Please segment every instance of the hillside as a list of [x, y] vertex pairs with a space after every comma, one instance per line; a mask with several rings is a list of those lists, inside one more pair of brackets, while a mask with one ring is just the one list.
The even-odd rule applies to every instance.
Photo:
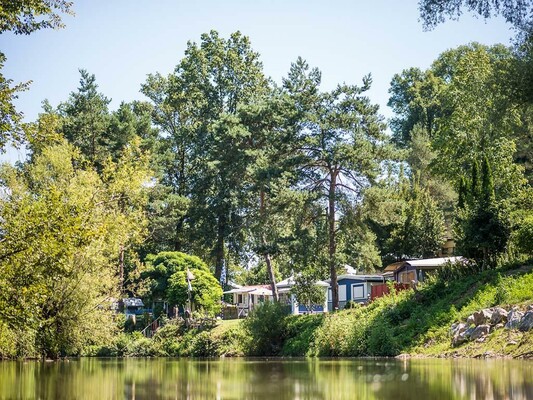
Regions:
[[509, 310], [514, 307], [525, 312], [533, 302], [533, 265], [478, 272], [451, 270], [443, 271], [438, 279], [434, 279], [415, 290], [405, 291], [379, 299], [368, 305], [340, 311], [336, 313], [299, 316], [285, 316], [283, 308], [267, 303], [246, 320], [222, 321], [214, 328], [188, 330], [182, 325], [170, 323], [162, 329], [150, 340], [138, 335], [121, 335], [117, 343], [93, 352], [92, 355], [159, 356], [284, 356], [361, 357], [401, 356], [412, 357], [500, 357], [531, 358], [533, 354], [533, 329], [526, 332], [498, 325], [485, 337], [453, 347], [450, 329], [452, 324], [466, 321], [474, 312], [491, 307], [501, 307]]

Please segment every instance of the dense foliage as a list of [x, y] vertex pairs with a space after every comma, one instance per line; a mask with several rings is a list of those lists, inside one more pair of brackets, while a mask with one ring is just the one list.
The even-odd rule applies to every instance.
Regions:
[[[457, 251], [484, 268], [497, 268], [503, 260], [524, 260], [531, 255], [531, 210], [533, 206], [533, 94], [533, 37], [527, 27], [530, 10], [523, 1], [439, 1], [420, 1], [422, 17], [428, 27], [459, 14], [463, 4], [485, 17], [500, 12], [520, 30], [514, 48], [471, 43], [443, 52], [427, 70], [408, 68], [392, 77], [389, 105], [394, 112], [388, 137], [384, 119], [368, 95], [372, 82], [370, 75], [361, 78], [361, 84], [343, 83], [326, 92], [321, 86], [322, 73], [298, 57], [279, 86], [265, 76], [259, 54], [253, 50], [250, 40], [238, 31], [225, 38], [215, 31], [201, 35], [199, 42], [189, 42], [184, 55], [170, 74], [150, 73], [141, 88], [148, 101], [125, 103], [110, 111], [110, 99], [98, 90], [96, 77], [82, 68], [79, 87], [55, 107], [46, 101], [37, 120], [27, 124], [12, 102], [28, 84], [15, 84], [0, 74], [0, 150], [10, 142], [27, 145], [29, 158], [15, 166], [3, 165], [0, 172], [0, 325], [2, 354], [58, 356], [93, 350], [116, 330], [125, 330], [110, 311], [115, 299], [139, 296], [154, 307], [144, 323], [163, 313], [154, 306], [163, 303], [165, 310], [191, 308], [214, 317], [219, 310], [223, 287], [231, 283], [270, 283], [277, 302], [276, 280], [297, 275], [295, 292], [302, 303], [313, 304], [319, 295], [313, 280], [330, 279], [334, 309], [339, 304], [337, 274], [346, 264], [369, 273], [397, 260], [441, 255], [443, 242], [456, 241]], [[108, 354], [173, 354], [204, 355], [224, 353], [279, 354], [285, 342], [293, 355], [306, 353], [297, 335], [316, 341], [310, 353], [338, 355], [391, 355], [414, 344], [404, 340], [397, 324], [408, 318], [422, 320], [422, 327], [404, 326], [412, 337], [429, 331], [434, 315], [424, 316], [408, 294], [400, 299], [414, 307], [412, 312], [400, 306], [391, 311], [391, 299], [337, 316], [285, 319], [278, 304], [267, 305], [253, 314], [244, 327], [259, 339], [233, 351], [231, 345], [247, 336], [241, 331], [224, 330], [222, 345], [207, 332], [168, 324], [157, 337], [163, 344], [156, 350], [138, 334], [116, 336]], [[39, 29], [61, 27], [60, 15], [72, 13], [70, 1], [5, 1], [0, 8], [0, 31], [27, 34]], [[178, 343], [171, 338], [177, 335], [190, 341]], [[6, 60], [0, 52], [0, 68]], [[434, 296], [430, 287], [424, 293]]]

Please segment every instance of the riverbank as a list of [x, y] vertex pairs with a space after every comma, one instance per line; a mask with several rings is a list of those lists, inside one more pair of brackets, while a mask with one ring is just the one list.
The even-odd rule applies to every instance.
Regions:
[[463, 323], [475, 312], [492, 306], [526, 311], [529, 305], [533, 304], [533, 266], [523, 266], [518, 268], [508, 268], [471, 273], [450, 270], [417, 289], [401, 292], [376, 300], [372, 304], [334, 313], [299, 316], [286, 316], [281, 308], [273, 304], [267, 304], [246, 320], [221, 321], [216, 327], [205, 329], [188, 329], [182, 324], [173, 322], [160, 329], [152, 339], [143, 338], [139, 333], [118, 336], [112, 345], [92, 348], [86, 355], [99, 356], [174, 356], [197, 357], [248, 356], [389, 357], [471, 357], [479, 358], [496, 357], [533, 358], [533, 330], [523, 332], [517, 329], [508, 329], [502, 324], [493, 327], [482, 339], [453, 345], [450, 330], [453, 324]]
[[[445, 270], [437, 277], [413, 290], [399, 292], [376, 300], [368, 306], [360, 306], [334, 313], [297, 316], [287, 316], [284, 308], [268, 302], [245, 320], [220, 321], [217, 325], [191, 329], [183, 321], [173, 320], [158, 330], [153, 338], [145, 338], [140, 332], [122, 333], [110, 337], [105, 341], [86, 346], [78, 353], [70, 356], [117, 357], [233, 357], [250, 356], [313, 357], [444, 357], [491, 358], [496, 357], [533, 358], [533, 330], [508, 329], [502, 324], [493, 324], [482, 338], [453, 343], [452, 327], [457, 330], [457, 324], [466, 324], [469, 316], [484, 309], [499, 307], [525, 312], [533, 303], [533, 265], [502, 268], [479, 272], [453, 269]], [[2, 345], [6, 338], [0, 338], [0, 352], [4, 357], [14, 358]], [[26, 358], [35, 356], [28, 352]]]

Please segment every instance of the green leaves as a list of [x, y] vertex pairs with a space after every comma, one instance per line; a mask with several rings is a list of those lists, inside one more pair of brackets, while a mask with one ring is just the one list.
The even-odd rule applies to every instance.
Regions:
[[12, 330], [24, 325], [26, 330], [36, 332], [36, 349], [52, 358], [63, 354], [75, 354], [85, 344], [109, 333], [113, 326], [110, 320], [111, 298], [118, 290], [117, 271], [119, 249], [138, 244], [144, 238], [143, 185], [148, 177], [137, 157], [135, 166], [124, 156], [121, 165], [106, 166], [105, 182], [93, 169], [78, 167], [84, 165], [82, 156], [70, 145], [64, 143], [45, 148], [20, 170], [3, 165], [1, 176], [6, 194], [0, 201], [0, 215], [2, 222], [0, 257], [0, 285], [3, 289], [0, 295], [0, 317]]

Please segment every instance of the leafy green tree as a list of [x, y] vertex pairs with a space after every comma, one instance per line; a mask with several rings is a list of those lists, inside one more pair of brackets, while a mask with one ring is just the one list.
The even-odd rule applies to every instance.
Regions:
[[151, 280], [151, 295], [154, 300], [165, 299], [167, 294], [168, 286], [168, 281], [173, 274], [179, 271], [185, 271], [188, 269], [202, 270], [208, 272], [209, 268], [200, 258], [179, 252], [161, 252], [156, 255], [149, 255], [146, 259], [147, 269], [143, 274], [143, 278]]
[[442, 102], [441, 95], [444, 86], [444, 82], [440, 77], [435, 75], [432, 70], [423, 72], [418, 68], [410, 68], [405, 70], [400, 74], [395, 74], [390, 85], [389, 92], [391, 96], [388, 102], [388, 106], [391, 107], [395, 115], [390, 122], [390, 126], [393, 133], [392, 139], [394, 143], [403, 148], [409, 147], [413, 130], [417, 126], [425, 131], [428, 137], [432, 137], [437, 129], [439, 119], [445, 112]]
[[[510, 90], [513, 73], [514, 57], [510, 49], [500, 45], [488, 47], [475, 43], [443, 52], [427, 71], [423, 73], [407, 70], [393, 79], [390, 104], [398, 114], [392, 125], [396, 142], [406, 147], [412, 146], [411, 136], [417, 124], [427, 131], [427, 138], [434, 155], [429, 165], [430, 174], [446, 181], [458, 182], [464, 169], [468, 167], [473, 159], [480, 159], [482, 154], [488, 154], [494, 167], [495, 189], [505, 197], [515, 197], [520, 189], [522, 179], [520, 170], [513, 161], [517, 143], [521, 142], [527, 123]], [[428, 128], [426, 115], [431, 115], [431, 129]], [[430, 91], [420, 90], [424, 86], [433, 87]], [[435, 198], [441, 196], [431, 192]], [[439, 199], [439, 204], [445, 204]]]
[[110, 121], [108, 106], [111, 100], [107, 98], [102, 94], [97, 92], [98, 86], [96, 83], [95, 76], [90, 74], [85, 70], [80, 70], [81, 77], [80, 82], [80, 86], [77, 92], [72, 92], [68, 101], [59, 106], [60, 114], [65, 117], [65, 122], [63, 128], [63, 134], [67, 140], [79, 148], [84, 155], [92, 162], [100, 168], [106, 159], [110, 154], [110, 148], [107, 133]]
[[445, 231], [445, 222], [443, 214], [436, 203], [431, 197], [428, 191], [421, 188], [414, 182], [409, 194], [409, 199], [407, 200], [404, 223], [400, 230], [393, 233], [393, 237], [398, 234], [401, 238], [399, 247], [403, 255], [409, 258], [429, 258], [437, 255], [443, 243]]
[[494, 187], [492, 172], [488, 158], [484, 157], [479, 177], [477, 163], [476, 161], [472, 170], [472, 182], [468, 185], [469, 191], [467, 201], [459, 211], [457, 220], [456, 231], [458, 238], [458, 248], [464, 256], [472, 258], [481, 263], [485, 268], [495, 265], [497, 256], [505, 251], [510, 236], [511, 228], [508, 212], [504, 202], [497, 200]]
[[269, 84], [264, 76], [258, 54], [252, 50], [249, 39], [238, 32], [233, 33], [228, 39], [221, 38], [216, 31], [202, 35], [200, 44], [189, 42], [185, 54], [173, 73], [167, 78], [157, 75], [150, 76], [142, 91], [153, 101], [155, 108], [154, 121], [169, 134], [164, 168], [165, 184], [173, 188], [174, 193], [189, 198], [190, 208], [177, 230], [187, 230], [187, 238], [194, 252], [214, 260], [216, 278], [220, 279], [223, 269], [228, 263], [228, 250], [238, 256], [242, 242], [243, 222], [240, 206], [244, 204], [247, 164], [251, 159], [245, 152], [250, 146], [250, 136], [235, 117], [239, 104], [245, 104], [267, 92]]
[[2, 2], [0, 10], [0, 33], [8, 31], [12, 31], [16, 34], [29, 34], [37, 30], [48, 28], [63, 28], [64, 26], [61, 20], [61, 14], [73, 15], [72, 2], [61, 0], [6, 0]]
[[185, 306], [188, 300], [188, 292], [187, 271], [193, 274], [194, 278], [191, 282], [192, 289], [191, 293], [193, 305], [211, 314], [217, 313], [220, 308], [219, 300], [222, 298], [222, 290], [217, 280], [216, 280], [206, 264], [198, 257], [179, 252], [161, 252], [156, 255], [151, 255], [146, 258], [147, 269], [143, 274], [143, 278], [149, 280], [150, 284], [150, 297], [154, 300], [163, 300], [168, 302], [172, 305], [181, 305]]
[[195, 131], [202, 123], [200, 115], [194, 112], [197, 110], [187, 96], [185, 84], [173, 74], [165, 77], [158, 73], [149, 75], [147, 81], [141, 86], [141, 92], [150, 99], [152, 106], [151, 114], [153, 123], [159, 128], [162, 134], [155, 143], [154, 150], [154, 166], [158, 173], [158, 188], [150, 209], [155, 213], [158, 222], [154, 229], [155, 234], [152, 242], [157, 246], [164, 244], [159, 250], [169, 250], [182, 251], [186, 247], [187, 229], [186, 223], [188, 207], [188, 198], [194, 166], [193, 157]]
[[382, 261], [380, 255], [380, 250], [377, 245], [377, 235], [370, 229], [368, 224], [364, 221], [363, 212], [358, 205], [347, 204], [343, 204], [339, 225], [338, 232], [340, 260], [343, 264], [347, 264], [353, 267], [359, 271], [363, 271], [367, 273], [373, 272], [382, 266]]
[[[11, 141], [14, 145], [21, 143], [25, 132], [28, 130], [28, 124], [22, 123], [23, 114], [15, 109], [13, 102], [18, 96], [17, 93], [27, 90], [31, 82], [21, 83], [12, 86], [13, 80], [5, 78], [0, 72], [0, 151], [3, 152], [7, 143]], [[6, 58], [4, 54], [0, 52], [0, 70], [3, 68]]]
[[364, 78], [362, 87], [343, 85], [328, 93], [319, 93], [320, 73], [317, 69], [308, 72], [309, 66], [300, 58], [292, 66], [288, 78], [284, 81], [284, 85], [289, 94], [295, 96], [297, 108], [304, 110], [300, 126], [301, 143], [300, 150], [304, 157], [301, 167], [303, 182], [309, 189], [323, 195], [327, 209], [328, 233], [328, 267], [332, 289], [332, 299], [334, 309], [338, 308], [337, 268], [339, 267], [337, 249], [337, 215], [339, 200], [344, 196], [356, 195], [376, 176], [379, 169], [379, 163], [385, 152], [384, 147], [383, 125], [377, 109], [363, 93], [370, 88], [371, 80], [369, 76]]
[[249, 235], [248, 239], [254, 252], [263, 259], [271, 286], [274, 300], [278, 300], [276, 281], [276, 274], [289, 257], [288, 243], [295, 240], [293, 235], [294, 219], [294, 210], [301, 205], [301, 198], [295, 189], [299, 180], [295, 169], [296, 163], [293, 151], [296, 146], [294, 125], [296, 121], [296, 114], [293, 101], [289, 96], [277, 90], [268, 96], [251, 104], [240, 106], [237, 115], [244, 129], [248, 132], [250, 145], [246, 153], [251, 157], [247, 167], [250, 184], [248, 191], [249, 197], [245, 222]]
[[514, 240], [518, 246], [519, 250], [529, 256], [533, 256], [533, 216], [529, 215], [522, 220], [520, 224], [514, 235]]
[[[51, 358], [69, 354], [78, 354], [84, 346], [104, 339], [113, 329], [110, 306], [119, 286], [118, 257], [121, 246], [130, 246], [144, 238], [144, 217], [142, 204], [144, 196], [143, 184], [148, 178], [134, 165], [108, 166], [105, 181], [89, 167], [77, 150], [64, 142], [58, 145], [45, 148], [20, 170], [5, 164], [0, 174], [4, 192], [0, 206], [1, 219], [0, 278], [0, 319], [12, 331], [26, 333], [33, 338], [38, 353]], [[129, 204], [127, 213], [122, 204]]]
[[528, 0], [509, 0], [505, 1], [493, 0], [419, 0], [419, 7], [420, 15], [425, 29], [431, 29], [448, 19], [456, 20], [461, 16], [464, 7], [470, 12], [475, 13], [486, 19], [498, 15], [502, 15], [506, 21], [518, 28], [524, 27], [530, 23], [533, 15], [533, 5]]
[[305, 271], [295, 275], [294, 279], [296, 284], [291, 289], [291, 294], [294, 294], [298, 303], [306, 306], [307, 310], [313, 310], [313, 307], [317, 305], [323, 305], [325, 300], [325, 289], [317, 284], [317, 279], [316, 274], [311, 271]]
[[[210, 271], [200, 270], [190, 270], [194, 279], [191, 280], [190, 299], [195, 310], [199, 310], [211, 315], [217, 314], [221, 308], [222, 288], [216, 279]], [[186, 271], [177, 271], [170, 277], [169, 281], [168, 298], [171, 303], [186, 306], [189, 299], [189, 290]]]

